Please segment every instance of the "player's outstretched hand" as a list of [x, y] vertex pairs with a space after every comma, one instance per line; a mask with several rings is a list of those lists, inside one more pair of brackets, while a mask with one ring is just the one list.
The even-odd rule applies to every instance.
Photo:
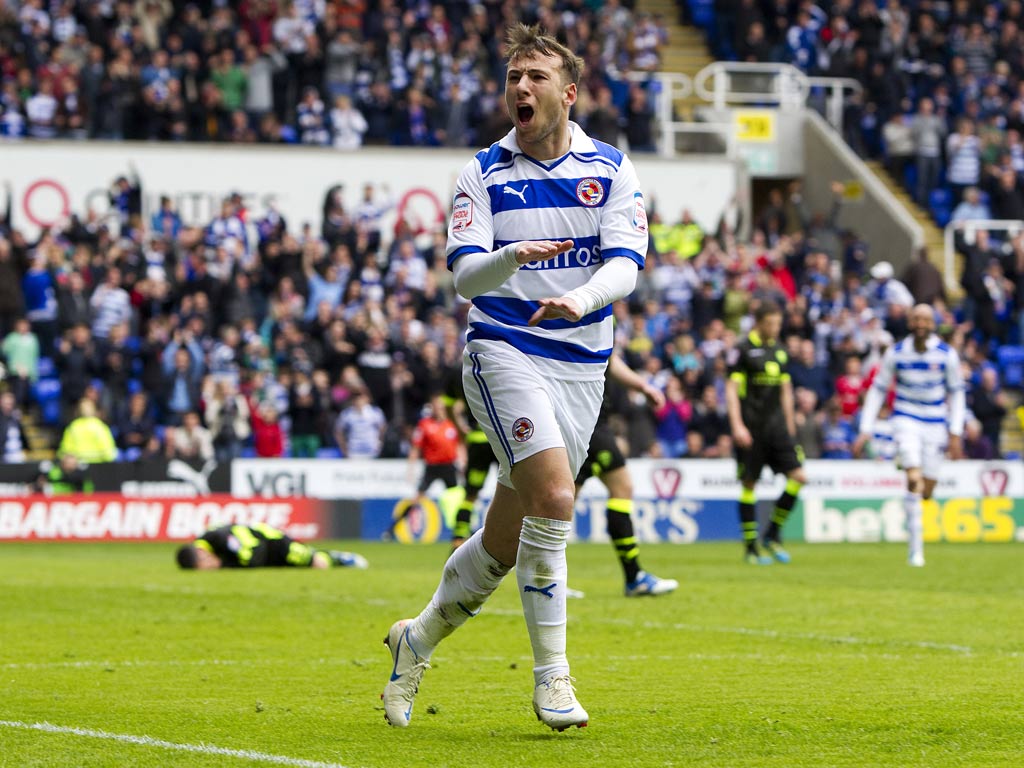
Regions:
[[665, 397], [661, 390], [649, 383], [644, 385], [642, 392], [650, 406], [656, 411], [661, 409], [665, 403]]
[[544, 320], [557, 319], [566, 319], [573, 322], [580, 320], [582, 316], [582, 310], [573, 299], [564, 297], [539, 299], [540, 308], [531, 316], [528, 324], [534, 327]]
[[562, 241], [524, 241], [517, 244], [516, 249], [516, 260], [521, 265], [536, 261], [544, 261], [571, 250], [574, 246], [574, 242], [570, 240]]
[[859, 433], [852, 447], [852, 451], [854, 458], [860, 458], [863, 456], [864, 448], [870, 436], [864, 433]]
[[962, 441], [960, 435], [950, 435], [948, 441], [948, 454], [950, 460], [960, 460], [963, 456]]

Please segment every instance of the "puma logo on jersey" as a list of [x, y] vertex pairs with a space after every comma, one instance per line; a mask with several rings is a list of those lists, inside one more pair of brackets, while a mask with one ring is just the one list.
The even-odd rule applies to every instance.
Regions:
[[529, 185], [530, 184], [524, 184], [522, 190], [517, 190], [511, 187], [506, 184], [503, 189], [503, 192], [507, 194], [512, 194], [520, 198], [524, 205], [526, 204], [525, 196], [525, 192]]

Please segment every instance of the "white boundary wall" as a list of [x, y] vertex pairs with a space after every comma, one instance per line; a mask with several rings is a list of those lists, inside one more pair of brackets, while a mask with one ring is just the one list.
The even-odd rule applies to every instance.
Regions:
[[[13, 224], [33, 237], [41, 225], [53, 223], [69, 212], [81, 214], [90, 207], [101, 216], [110, 210], [107, 193], [114, 179], [135, 167], [142, 183], [145, 215], [157, 209], [160, 194], [171, 196], [187, 224], [206, 225], [219, 211], [220, 201], [231, 192], [239, 191], [253, 216], [261, 216], [270, 200], [275, 200], [293, 232], [304, 222], [310, 222], [318, 234], [325, 191], [336, 184], [344, 184], [344, 202], [350, 211], [361, 201], [364, 184], [387, 184], [397, 208], [417, 231], [445, 224], [456, 178], [475, 150], [423, 150], [403, 148], [367, 148], [350, 153], [320, 148], [228, 145], [27, 141], [0, 143], [0, 180], [13, 184]], [[650, 209], [653, 202], [666, 222], [675, 222], [685, 207], [707, 231], [716, 228], [721, 213], [737, 193], [738, 165], [726, 159], [685, 158], [676, 160], [639, 155], [633, 157]], [[384, 222], [389, 229], [394, 224], [394, 210]]]
[[[240, 459], [232, 462], [231, 492], [234, 497], [307, 495], [316, 498], [395, 498], [415, 495], [415, 477], [411, 477], [407, 460], [354, 460]], [[632, 459], [628, 461], [636, 498], [712, 500], [736, 500], [739, 490], [734, 460], [674, 460]], [[802, 492], [803, 499], [818, 496], [833, 499], [885, 499], [902, 496], [906, 477], [892, 462], [810, 460], [805, 465], [809, 483]], [[1024, 463], [1008, 461], [959, 461], [946, 464], [936, 490], [936, 497], [999, 497], [1024, 498]], [[768, 480], [767, 472], [757, 489], [759, 497], [768, 498], [783, 492], [784, 478], [779, 475]], [[580, 498], [591, 498], [606, 495], [598, 480], [587, 480]], [[492, 468], [482, 493], [486, 498], [493, 494], [495, 474]]]

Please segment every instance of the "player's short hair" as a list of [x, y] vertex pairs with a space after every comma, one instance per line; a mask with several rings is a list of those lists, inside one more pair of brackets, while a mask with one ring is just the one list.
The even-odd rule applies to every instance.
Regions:
[[197, 568], [198, 558], [197, 548], [193, 545], [190, 544], [181, 546], [177, 551], [176, 558], [178, 566], [183, 569], [193, 569]]
[[782, 308], [775, 301], [766, 300], [759, 305], [755, 312], [755, 321], [759, 322], [765, 318], [774, 315], [783, 315]]
[[518, 23], [509, 28], [506, 40], [507, 44], [506, 60], [510, 62], [519, 57], [537, 54], [544, 56], [556, 56], [561, 58], [563, 71], [568, 81], [578, 85], [584, 70], [584, 60], [552, 36], [543, 32], [539, 25], [529, 26], [522, 23]]

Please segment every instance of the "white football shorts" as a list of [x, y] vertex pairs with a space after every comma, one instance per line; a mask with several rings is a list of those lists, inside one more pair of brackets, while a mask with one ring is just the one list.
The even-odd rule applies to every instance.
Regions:
[[920, 468], [923, 476], [929, 479], [938, 479], [944, 459], [945, 451], [948, 441], [947, 432], [944, 426], [927, 424], [905, 417], [892, 417], [891, 421], [900, 469]]
[[514, 489], [510, 474], [512, 467], [535, 453], [555, 447], [563, 447], [567, 450], [572, 478], [578, 473], [588, 453], [589, 442], [599, 414], [605, 386], [604, 380], [588, 381], [565, 380], [544, 372], [534, 359], [504, 342], [474, 340], [467, 344], [464, 354], [463, 379], [466, 401], [487, 437], [499, 462], [498, 482]]

